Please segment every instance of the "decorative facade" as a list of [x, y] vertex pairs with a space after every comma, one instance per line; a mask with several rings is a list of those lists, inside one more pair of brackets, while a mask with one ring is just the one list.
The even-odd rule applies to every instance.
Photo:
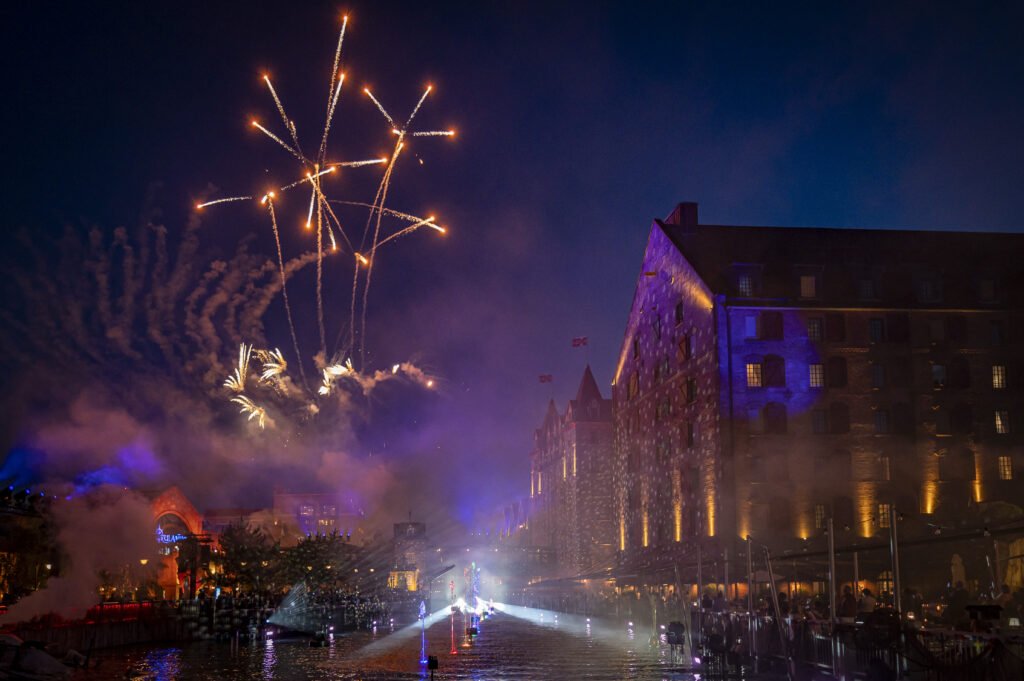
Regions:
[[589, 366], [585, 370], [575, 399], [570, 400], [564, 412], [559, 413], [553, 400], [549, 403], [543, 424], [535, 432], [535, 445], [531, 455], [531, 495], [527, 534], [531, 545], [554, 547], [559, 572], [564, 575], [580, 575], [609, 567], [614, 561], [612, 487], [611, 472], [612, 442], [611, 400], [602, 397]]
[[614, 502], [618, 556], [623, 564], [640, 565], [683, 554], [697, 542], [726, 550], [748, 536], [784, 548], [821, 533], [828, 516], [854, 540], [887, 533], [890, 502], [903, 516], [923, 522], [981, 512], [993, 501], [1019, 504], [1024, 495], [1024, 390], [1023, 234], [717, 226], [697, 224], [697, 204], [683, 203], [667, 219], [654, 221], [615, 372], [612, 397], [615, 429]]

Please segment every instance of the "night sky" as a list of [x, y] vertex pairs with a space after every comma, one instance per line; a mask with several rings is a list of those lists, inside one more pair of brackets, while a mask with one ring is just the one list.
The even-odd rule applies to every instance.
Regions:
[[[425, 128], [455, 128], [457, 137], [415, 139], [395, 178], [389, 207], [439, 217], [449, 235], [418, 232], [381, 254], [370, 299], [370, 361], [378, 368], [410, 358], [437, 377], [438, 388], [426, 398], [402, 400], [363, 435], [370, 450], [402, 449], [440, 471], [464, 521], [527, 492], [532, 433], [552, 396], [561, 410], [577, 388], [587, 357], [606, 396], [652, 218], [666, 216], [679, 201], [698, 201], [701, 223], [1018, 231], [1024, 203], [1019, 166], [1024, 154], [1024, 66], [1019, 45], [1024, 8], [1020, 3], [636, 3], [300, 3], [32, 3], [4, 15], [4, 230], [57, 234], [67, 225], [135, 225], [149, 195], [173, 234], [186, 220], [197, 197], [250, 193], [289, 178], [294, 166], [284, 152], [247, 125], [250, 117], [281, 125], [259, 74], [268, 72], [301, 134], [315, 138], [322, 124], [329, 71], [341, 13], [351, 15], [342, 60], [347, 78], [331, 138], [338, 155], [347, 159], [378, 157], [392, 144], [386, 125], [361, 90], [366, 84], [397, 117], [408, 113], [429, 81], [435, 88], [417, 120]], [[265, 214], [247, 203], [211, 207], [203, 227], [212, 258], [253, 232], [267, 254], [273, 247]], [[333, 338], [347, 320], [347, 265], [328, 275], [328, 337]], [[293, 255], [310, 246], [297, 226], [306, 202], [298, 196], [282, 202], [284, 248]], [[379, 170], [348, 171], [330, 193], [363, 202], [372, 199]], [[316, 327], [309, 278], [294, 282], [299, 331], [311, 350]], [[283, 349], [290, 346], [279, 300], [268, 313], [267, 336]], [[14, 447], [25, 434], [17, 409], [5, 421], [3, 447]], [[589, 336], [589, 348], [571, 349], [575, 336]]]

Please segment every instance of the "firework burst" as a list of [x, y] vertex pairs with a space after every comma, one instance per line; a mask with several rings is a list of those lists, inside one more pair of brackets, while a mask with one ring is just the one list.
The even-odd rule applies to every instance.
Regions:
[[[343, 243], [353, 255], [353, 278], [349, 319], [349, 349], [354, 350], [357, 302], [360, 309], [360, 365], [365, 363], [366, 310], [376, 250], [388, 242], [427, 226], [443, 234], [447, 229], [437, 224], [434, 216], [424, 218], [385, 207], [396, 163], [408, 137], [454, 135], [452, 130], [412, 130], [410, 126], [433, 88], [428, 86], [404, 122], [394, 119], [368, 88], [363, 90], [383, 115], [395, 140], [394, 149], [388, 157], [351, 161], [328, 160], [328, 141], [345, 80], [339, 65], [349, 18], [344, 16], [339, 33], [328, 87], [325, 119], [318, 146], [312, 154], [304, 151], [297, 130], [269, 76], [262, 76], [285, 131], [282, 135], [257, 120], [251, 120], [251, 126], [284, 150], [299, 164], [296, 180], [259, 196], [234, 196], [209, 200], [195, 205], [199, 209], [223, 203], [258, 200], [267, 209], [276, 248], [280, 287], [297, 366], [304, 386], [309, 391], [287, 286], [287, 276], [278, 217], [275, 211], [275, 194], [306, 187], [310, 194], [308, 204], [304, 203], [305, 229], [316, 234], [316, 285], [315, 296], [320, 350], [314, 358], [322, 369], [323, 381], [315, 392], [322, 397], [330, 395], [338, 378], [347, 374], [361, 384], [368, 379], [352, 368], [351, 358], [346, 363], [325, 366], [323, 360], [327, 355], [323, 291], [323, 263], [328, 241], [330, 252], [337, 252]], [[357, 168], [372, 165], [384, 166], [383, 175], [372, 203], [328, 199], [324, 182], [338, 175], [341, 168]], [[366, 208], [368, 213], [358, 252], [331, 203]], [[281, 381], [288, 367], [278, 349], [274, 354], [258, 355], [264, 367], [262, 381]], [[236, 370], [223, 385], [247, 401], [240, 403], [253, 419], [255, 403], [243, 395], [247, 366]], [[384, 217], [395, 218], [408, 223], [389, 234], [381, 231]]]

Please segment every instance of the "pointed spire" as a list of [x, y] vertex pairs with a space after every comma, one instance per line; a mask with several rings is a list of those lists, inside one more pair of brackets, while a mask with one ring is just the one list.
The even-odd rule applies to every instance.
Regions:
[[600, 401], [602, 398], [600, 390], [588, 364], [585, 369], [576, 397], [576, 402], [581, 405], [585, 405], [594, 400]]

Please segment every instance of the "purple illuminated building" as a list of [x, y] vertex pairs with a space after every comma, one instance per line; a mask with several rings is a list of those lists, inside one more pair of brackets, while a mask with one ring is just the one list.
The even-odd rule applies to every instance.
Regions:
[[734, 556], [746, 535], [784, 550], [821, 533], [829, 516], [851, 541], [884, 535], [891, 520], [887, 504], [918, 523], [982, 512], [990, 502], [1022, 499], [1024, 408], [1024, 315], [1022, 311], [1024, 234], [698, 225], [696, 203], [683, 203], [665, 220], [654, 220], [614, 375], [615, 480], [614, 539], [621, 565], [639, 566], [691, 554], [695, 544]]
[[611, 475], [612, 445], [611, 400], [603, 398], [589, 366], [585, 370], [576, 396], [560, 414], [553, 400], [549, 403], [543, 424], [535, 432], [535, 445], [531, 455], [531, 495], [527, 537], [530, 545], [554, 548], [559, 573], [563, 575], [580, 575], [605, 567], [612, 561], [614, 553], [612, 540], [613, 500]]

